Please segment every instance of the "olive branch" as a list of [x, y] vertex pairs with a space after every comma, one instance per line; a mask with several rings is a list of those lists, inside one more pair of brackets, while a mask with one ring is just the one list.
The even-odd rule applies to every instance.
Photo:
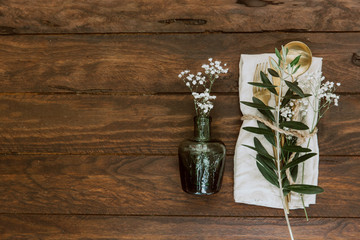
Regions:
[[[311, 129], [304, 123], [300, 120], [295, 120], [296, 115], [299, 115], [299, 107], [304, 100], [313, 95], [304, 92], [294, 74], [299, 70], [300, 66], [299, 62], [301, 55], [298, 56], [288, 64], [286, 64], [288, 49], [282, 46], [281, 54], [276, 48], [275, 51], [278, 61], [272, 59], [270, 63], [272, 67], [268, 69], [269, 74], [276, 78], [280, 78], [280, 82], [279, 86], [273, 84], [264, 72], [260, 71], [260, 77], [262, 82], [249, 82], [249, 84], [257, 87], [266, 88], [276, 99], [275, 107], [269, 106], [256, 97], [251, 98], [253, 102], [241, 101], [241, 103], [250, 107], [255, 108], [264, 116], [260, 118], [253, 116], [244, 116], [244, 119], [256, 119], [258, 127], [244, 127], [245, 130], [258, 135], [263, 135], [268, 142], [273, 146], [273, 153], [269, 153], [258, 138], [254, 136], [254, 146], [242, 145], [253, 150], [257, 153], [255, 158], [257, 167], [260, 172], [265, 179], [274, 186], [279, 189], [280, 197], [282, 204], [291, 239], [294, 239], [291, 228], [288, 216], [289, 210], [288, 204], [291, 199], [291, 193], [300, 193], [306, 217], [307, 215], [303, 199], [303, 194], [318, 194], [324, 191], [321, 187], [313, 185], [303, 184], [304, 171], [302, 177], [300, 184], [295, 183], [298, 177], [299, 164], [304, 164], [305, 161], [311, 158], [318, 154], [306, 147], [301, 146], [306, 140], [317, 132], [316, 126], [319, 120], [312, 124]], [[336, 88], [327, 88], [328, 92], [333, 98], [326, 102], [328, 107], [332, 100], [336, 99], [336, 106], [338, 97], [332, 93]], [[315, 99], [319, 102], [322, 96], [315, 94]], [[320, 83], [318, 89], [312, 89], [316, 94], [320, 88]], [[319, 109], [314, 109], [315, 113]], [[323, 116], [322, 113], [319, 118]]]

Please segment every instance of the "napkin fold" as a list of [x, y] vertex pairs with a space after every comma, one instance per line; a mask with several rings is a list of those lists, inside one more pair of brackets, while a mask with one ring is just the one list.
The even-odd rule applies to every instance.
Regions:
[[[243, 127], [258, 127], [256, 120], [244, 120], [240, 130], [235, 150], [234, 161], [234, 196], [235, 202], [262, 206], [274, 208], [283, 208], [280, 198], [279, 189], [268, 182], [261, 174], [257, 167], [255, 158], [256, 152], [242, 145], [243, 144], [253, 146], [253, 140], [255, 136], [259, 139], [269, 153], [273, 152], [271, 145], [263, 135], [254, 134], [244, 130]], [[252, 82], [257, 63], [269, 62], [269, 56], [277, 60], [276, 54], [258, 54], [254, 55], [242, 54], [240, 58], [239, 71], [239, 95], [240, 101], [248, 101], [252, 102], [253, 92], [253, 86], [247, 83]], [[318, 179], [318, 174], [319, 154], [305, 161], [305, 165], [304, 184], [317, 185]], [[321, 71], [322, 63], [322, 58], [312, 57], [312, 64], [307, 73], [313, 73], [317, 71]], [[310, 148], [314, 152], [319, 153], [318, 142], [316, 134], [310, 138], [309, 147], [308, 140], [301, 146]], [[254, 115], [262, 117], [258, 110], [240, 103], [240, 109], [243, 115]], [[299, 194], [292, 194], [289, 208], [292, 209], [302, 208], [302, 203]], [[304, 195], [304, 202], [306, 207], [316, 203], [316, 194]], [[310, 126], [316, 114], [309, 105], [308, 113], [306, 116], [305, 123]], [[299, 164], [299, 172], [296, 183], [301, 183], [302, 164]], [[268, 104], [275, 106], [275, 100], [273, 94]], [[314, 97], [310, 97], [310, 101], [314, 102]], [[305, 76], [303, 74], [300, 78]]]

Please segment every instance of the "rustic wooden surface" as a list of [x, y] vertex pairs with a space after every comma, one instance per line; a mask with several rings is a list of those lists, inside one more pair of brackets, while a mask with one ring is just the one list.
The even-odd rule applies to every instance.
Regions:
[[[0, 102], [1, 115], [0, 120], [2, 126], [0, 152], [5, 153], [14, 153], [105, 154], [142, 154], [173, 155], [177, 154], [177, 147], [184, 137], [191, 137], [193, 132], [193, 104], [190, 94], [173, 95], [169, 94], [148, 96], [119, 96], [111, 94], [96, 95], [90, 94], [39, 94], [2, 94]], [[360, 95], [346, 95], [341, 97], [340, 107], [333, 107], [323, 119], [319, 126], [320, 130], [319, 141], [322, 155], [360, 155], [360, 128], [353, 128], [360, 125]], [[216, 105], [212, 113], [214, 137], [221, 139], [227, 146], [228, 154], [233, 154], [241, 123], [238, 96], [234, 94], [219, 94], [216, 100]]]
[[352, 57], [359, 49], [360, 33], [273, 33], [226, 34], [186, 34], [136, 35], [132, 34], [108, 35], [21, 35], [1, 36], [0, 43], [3, 48], [0, 61], [1, 92], [66, 92], [89, 93], [145, 93], [184, 92], [188, 90], [177, 76], [181, 70], [199, 68], [209, 56], [213, 56], [229, 64], [230, 74], [223, 80], [216, 83], [215, 92], [237, 92], [238, 80], [239, 53], [246, 53], [253, 54], [265, 52], [269, 53], [274, 52], [274, 48], [295, 39], [306, 42], [312, 50], [315, 57], [324, 57], [323, 72], [329, 79], [342, 83], [341, 92], [359, 92], [360, 88], [356, 76], [360, 76], [360, 68], [355, 66], [352, 62]]
[[[303, 41], [312, 49], [314, 56], [323, 57], [323, 72], [327, 79], [342, 83], [340, 106], [332, 108], [319, 127], [320, 163], [319, 184], [326, 190], [308, 210], [310, 221], [305, 222], [303, 210], [292, 211], [290, 217], [296, 239], [360, 239], [360, 32], [360, 2], [348, 0], [290, 1], [241, 0], [181, 1], [114, 1], [86, 1], [64, 0], [47, 1], [1, 0], [0, 8], [0, 239], [285, 239], [289, 239], [282, 210], [233, 203], [233, 152], [241, 122], [238, 98], [238, 66], [240, 54], [270, 52], [293, 39]], [[230, 74], [213, 87], [218, 96], [213, 113], [213, 135], [224, 141], [228, 149], [223, 186], [220, 193], [207, 197], [191, 196], [181, 191], [176, 154], [178, 143], [192, 134], [193, 107], [191, 97], [183, 83], [176, 77], [180, 71], [186, 69], [196, 70], [209, 56], [229, 63]]]
[[282, 1], [278, 0], [271, 1], [261, 0], [222, 0], [194, 1], [190, 0], [182, 1], [144, 0], [139, 1], [127, 0], [118, 1], [112, 0], [104, 2], [100, 0], [87, 1], [57, 0], [50, 1], [44, 0], [38, 0], [33, 4], [24, 4], [24, 1], [2, 0], [0, 8], [1, 13], [0, 18], [2, 34], [21, 33], [89, 33], [148, 32], [256, 32], [281, 30], [286, 31], [360, 31], [359, 17], [360, 11], [360, 5], [359, 1], [341, 0], [319, 0], [315, 1], [299, 0]]
[[[205, 217], [152, 216], [148, 217], [138, 216], [106, 216], [52, 215], [23, 215], [19, 214], [13, 215], [4, 214], [0, 216], [0, 221], [10, 223], [12, 228], [6, 229], [0, 225], [0, 232], [5, 230], [2, 239], [6, 240], [11, 239], [35, 239], [28, 236], [35, 232], [38, 232], [36, 239], [52, 239], [60, 240], [67, 239], [71, 240], [76, 239], [159, 239], [163, 240], [172, 239], [223, 239], [227, 240], [246, 239], [254, 240], [261, 239], [280, 239], [284, 240], [288, 239], [288, 233], [282, 229], [287, 228], [285, 222], [280, 218], [253, 218], [231, 217]], [[300, 219], [292, 219], [294, 233], [299, 240], [338, 239], [358, 239], [357, 233], [360, 229], [360, 223], [358, 219], [354, 218], [313, 218], [308, 224]]]
[[[189, 195], [181, 191], [177, 165], [177, 156], [95, 156], [73, 155], [19, 155], [17, 156], [3, 156], [0, 162], [0, 185], [2, 209], [3, 213], [50, 214], [90, 214], [143, 215], [224, 216], [266, 216], [276, 217], [282, 215], [282, 211], [261, 207], [233, 203], [233, 160], [231, 155], [227, 157], [223, 186], [220, 193], [206, 198]], [[319, 181], [325, 192], [317, 197], [317, 204], [309, 207], [309, 214], [313, 217], [358, 217], [360, 213], [360, 194], [352, 194], [360, 191], [358, 176], [360, 169], [360, 157], [332, 157], [322, 156], [320, 162], [320, 174]], [[303, 217], [303, 210], [291, 211], [291, 217]]]

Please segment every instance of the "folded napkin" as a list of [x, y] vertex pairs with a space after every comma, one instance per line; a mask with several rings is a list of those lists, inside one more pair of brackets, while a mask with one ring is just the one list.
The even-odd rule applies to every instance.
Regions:
[[[271, 145], [262, 135], [254, 134], [242, 129], [245, 127], [258, 127], [256, 120], [245, 120], [242, 125], [240, 131], [236, 146], [234, 160], [234, 196], [235, 202], [257, 205], [275, 208], [282, 208], [280, 197], [279, 189], [268, 182], [261, 174], [257, 167], [255, 158], [256, 152], [246, 147], [242, 146], [242, 144], [253, 146], [254, 135], [260, 140], [269, 153], [273, 153]], [[253, 86], [247, 83], [252, 82], [257, 63], [269, 62], [269, 56], [277, 60], [276, 54], [264, 54], [248, 55], [242, 54], [240, 59], [239, 72], [239, 95], [240, 101], [248, 101], [252, 102], [253, 92]], [[304, 184], [317, 185], [318, 179], [318, 169], [319, 157], [317, 155], [305, 161], [305, 167]], [[321, 71], [322, 63], [322, 58], [312, 57], [312, 64], [307, 73], [313, 73], [317, 71]], [[292, 209], [302, 208], [302, 203], [299, 194], [292, 194], [289, 208]], [[240, 103], [240, 109], [243, 115], [248, 115], [248, 114], [263, 117], [257, 110]], [[319, 153], [317, 135], [315, 135], [310, 138], [309, 148], [314, 152]], [[316, 194], [311, 195], [304, 195], [304, 202], [306, 207], [316, 202]], [[304, 123], [310, 127], [315, 114], [310, 106]], [[299, 172], [296, 183], [301, 183], [302, 164], [299, 164]], [[272, 96], [268, 104], [274, 107], [275, 103], [274, 96]], [[307, 148], [308, 140], [302, 146]], [[310, 97], [310, 101], [314, 102], [314, 98]], [[300, 78], [305, 76], [303, 74]]]

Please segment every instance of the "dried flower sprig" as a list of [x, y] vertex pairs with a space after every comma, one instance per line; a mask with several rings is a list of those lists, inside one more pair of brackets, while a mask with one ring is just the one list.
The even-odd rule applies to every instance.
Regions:
[[189, 69], [181, 72], [178, 77], [183, 80], [185, 84], [190, 90], [194, 99], [195, 110], [197, 116], [209, 116], [210, 112], [213, 108], [213, 101], [217, 97], [213, 95], [210, 95], [212, 87], [214, 83], [222, 74], [226, 74], [228, 72], [228, 68], [224, 68], [228, 64], [221, 65], [221, 61], [215, 61], [211, 58], [208, 59], [209, 63], [207, 64], [203, 64], [202, 67], [204, 69], [203, 72], [198, 72], [196, 75], [191, 73]]

